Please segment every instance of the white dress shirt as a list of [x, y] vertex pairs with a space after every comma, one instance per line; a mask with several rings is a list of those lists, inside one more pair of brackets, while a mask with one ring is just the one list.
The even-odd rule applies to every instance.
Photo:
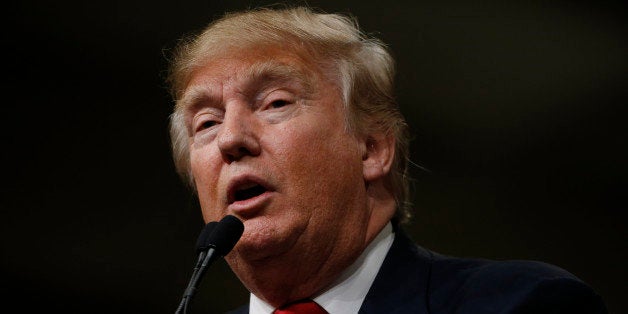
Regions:
[[[321, 306], [330, 314], [349, 314], [358, 312], [394, 240], [394, 235], [390, 221], [367, 247], [353, 264], [347, 268], [331, 287], [314, 297], [313, 300]], [[250, 298], [250, 314], [271, 314], [275, 308], [251, 293]]]

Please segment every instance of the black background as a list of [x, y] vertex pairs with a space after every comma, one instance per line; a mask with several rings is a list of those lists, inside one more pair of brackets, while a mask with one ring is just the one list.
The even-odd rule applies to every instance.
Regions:
[[[398, 63], [398, 100], [414, 134], [412, 146], [415, 216], [407, 230], [419, 244], [443, 254], [501, 259], [536, 259], [562, 266], [590, 284], [603, 297], [612, 313], [626, 313], [626, 223], [627, 140], [628, 32], [625, 7], [620, 2], [580, 1], [309, 1], [311, 5], [329, 12], [349, 12], [357, 17], [362, 27], [388, 43]], [[177, 2], [132, 0], [128, 1], [25, 1], [7, 3], [3, 31], [3, 62], [2, 149], [4, 172], [1, 205], [2, 273], [4, 306], [15, 306], [22, 312], [45, 310], [88, 313], [174, 313], [195, 259], [193, 245], [203, 224], [196, 203], [175, 174], [170, 155], [167, 125], [172, 104], [163, 82], [168, 52], [182, 35], [199, 30], [222, 12], [271, 3], [260, 1], [199, 1]], [[227, 310], [247, 301], [247, 293], [223, 262], [213, 265], [194, 303], [193, 313], [212, 313]]]

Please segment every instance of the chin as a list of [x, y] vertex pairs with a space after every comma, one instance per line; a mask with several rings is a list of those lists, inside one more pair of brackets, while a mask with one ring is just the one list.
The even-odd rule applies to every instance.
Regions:
[[236, 258], [244, 262], [249, 263], [267, 261], [285, 252], [285, 246], [280, 243], [280, 242], [273, 239], [261, 239], [257, 238], [251, 241], [245, 238], [240, 241], [234, 249], [234, 254], [230, 257]]
[[[295, 232], [295, 228], [286, 227], [282, 228], [278, 227], [275, 221], [268, 221], [271, 219], [253, 219], [245, 222], [245, 232], [234, 249], [239, 258], [245, 261], [250, 262], [264, 260], [282, 255], [293, 247], [299, 237], [299, 231]], [[291, 232], [286, 232], [287, 229]]]

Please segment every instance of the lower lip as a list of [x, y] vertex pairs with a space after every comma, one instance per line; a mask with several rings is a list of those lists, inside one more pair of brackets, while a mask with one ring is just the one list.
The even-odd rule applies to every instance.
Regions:
[[270, 202], [273, 191], [266, 191], [266, 192], [251, 198], [244, 200], [237, 201], [232, 203], [228, 206], [228, 210], [239, 215], [244, 217], [248, 216], [252, 216], [260, 211]]

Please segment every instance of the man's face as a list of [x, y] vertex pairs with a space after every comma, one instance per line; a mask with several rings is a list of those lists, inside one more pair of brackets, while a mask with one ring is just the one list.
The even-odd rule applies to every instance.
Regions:
[[274, 47], [231, 52], [213, 60], [194, 73], [183, 97], [186, 108], [186, 120], [191, 135], [190, 154], [191, 168], [205, 222], [215, 221], [230, 213], [243, 220], [245, 227], [243, 236], [227, 259], [233, 268], [243, 261], [249, 262], [280, 258], [298, 258], [316, 264], [318, 259], [340, 254], [355, 256], [363, 248], [369, 215], [366, 202], [363, 168], [363, 141], [347, 131], [340, 90], [317, 69], [298, 55]]

